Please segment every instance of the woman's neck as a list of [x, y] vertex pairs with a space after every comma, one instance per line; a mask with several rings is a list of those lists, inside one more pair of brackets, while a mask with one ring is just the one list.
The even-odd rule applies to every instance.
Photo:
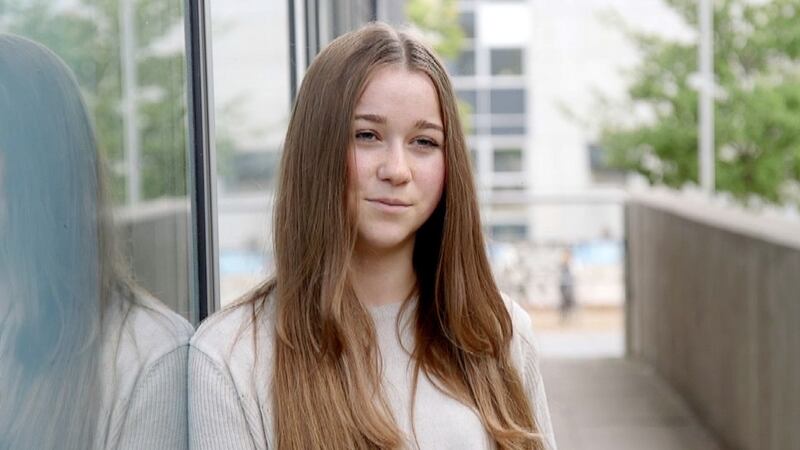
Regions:
[[416, 283], [416, 276], [413, 266], [413, 253], [414, 245], [412, 240], [409, 244], [390, 251], [380, 252], [364, 249], [356, 249], [352, 267], [352, 284], [358, 298], [367, 306], [379, 306], [403, 301], [409, 296]]

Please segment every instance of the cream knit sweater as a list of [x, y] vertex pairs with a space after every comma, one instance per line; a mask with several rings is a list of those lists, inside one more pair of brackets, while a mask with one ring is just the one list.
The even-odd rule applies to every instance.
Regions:
[[[268, 382], [271, 373], [274, 315], [268, 305], [264, 312], [267, 323], [261, 322], [257, 328], [258, 335], [254, 336], [252, 327], [246, 326], [250, 318], [250, 308], [238, 307], [219, 313], [203, 323], [191, 341], [189, 353], [189, 432], [191, 449], [275, 449], [275, 439]], [[470, 408], [444, 394], [423, 375], [418, 380], [416, 404], [414, 414], [417, 442], [422, 450], [436, 450], [493, 449], [494, 445], [476, 413]], [[401, 308], [399, 303], [371, 308], [383, 365], [383, 386], [399, 425], [408, 438], [412, 435], [409, 407], [411, 402], [412, 364], [406, 349], [412, 348], [413, 335], [409, 326], [412, 308], [407, 308], [402, 318], [398, 317]], [[530, 319], [527, 313], [513, 301], [506, 300], [515, 327], [511, 345], [513, 361], [523, 377], [525, 388], [533, 400], [537, 423], [546, 438], [548, 450], [556, 450], [544, 388], [539, 370]], [[399, 341], [395, 326], [399, 318], [403, 324]], [[258, 356], [254, 352], [254, 338], [258, 340]], [[409, 438], [409, 447], [416, 448], [413, 438]]]
[[140, 295], [136, 303], [115, 302], [107, 312], [107, 321], [101, 349], [102, 399], [97, 429], [95, 449], [160, 449], [179, 450], [188, 448], [187, 421], [187, 357], [190, 339], [194, 330], [186, 320], [158, 301], [145, 295]]

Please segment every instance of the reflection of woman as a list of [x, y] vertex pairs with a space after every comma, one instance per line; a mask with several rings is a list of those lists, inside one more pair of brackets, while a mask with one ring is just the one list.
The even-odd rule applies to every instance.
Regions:
[[419, 42], [384, 25], [372, 25], [334, 40], [316, 59], [306, 73], [287, 132], [275, 213], [276, 276], [244, 300], [208, 320], [196, 333], [190, 351], [190, 429], [193, 448], [364, 449], [368, 448], [479, 449], [484, 448], [555, 449], [528, 316], [516, 303], [500, 297], [486, 258], [474, 188], [452, 88], [439, 60]]
[[186, 447], [185, 401], [186, 351], [191, 329], [187, 322], [127, 282], [115, 261], [108, 211], [103, 208], [101, 166], [90, 121], [72, 74], [56, 56], [40, 45], [20, 37], [0, 35], [0, 197], [0, 318], [0, 448], [52, 449], [123, 448], [182, 448]]

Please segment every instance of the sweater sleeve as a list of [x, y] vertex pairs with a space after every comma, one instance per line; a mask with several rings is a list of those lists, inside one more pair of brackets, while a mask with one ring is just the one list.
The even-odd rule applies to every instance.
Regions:
[[204, 352], [194, 347], [189, 348], [189, 367], [188, 406], [190, 449], [203, 450], [255, 449], [256, 446], [247, 424], [242, 406], [230, 375], [226, 373]]
[[546, 450], [557, 450], [556, 440], [553, 429], [543, 380], [539, 366], [539, 356], [536, 345], [532, 320], [528, 312], [507, 296], [503, 296], [514, 324], [514, 350], [517, 366], [523, 379], [524, 388], [532, 405], [537, 427], [543, 436]]
[[532, 339], [523, 336], [523, 375], [525, 388], [532, 403], [534, 409], [535, 419], [540, 432], [544, 435], [545, 441], [545, 448], [548, 450], [557, 450], [545, 389], [541, 374], [539, 368], [538, 355]]
[[186, 396], [187, 354], [189, 345], [184, 345], [161, 357], [146, 370], [133, 392], [118, 443], [118, 449], [167, 449], [184, 450], [188, 448]]

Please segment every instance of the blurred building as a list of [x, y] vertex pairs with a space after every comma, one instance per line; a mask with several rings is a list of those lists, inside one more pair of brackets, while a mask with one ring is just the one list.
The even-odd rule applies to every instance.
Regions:
[[[458, 96], [466, 107], [465, 127], [482, 202], [493, 206], [483, 209], [489, 233], [492, 237], [508, 240], [526, 239], [532, 236], [532, 224], [527, 215], [523, 198], [533, 187], [530, 166], [531, 147], [530, 118], [533, 87], [529, 80], [532, 18], [531, 3], [522, 1], [516, 2], [463, 1], [459, 3], [460, 12], [459, 21], [465, 36], [462, 52], [447, 65]], [[493, 203], [499, 198], [516, 199], [517, 203], [503, 206]]]
[[627, 183], [624, 176], [608, 167], [602, 149], [595, 144], [595, 131], [587, 119], [597, 117], [596, 93], [614, 99], [623, 95], [626, 80], [621, 72], [637, 62], [636, 51], [613, 24], [613, 17], [623, 18], [650, 32], [679, 38], [688, 32], [660, 1], [623, 2], [615, 0], [591, 0], [560, 2], [529, 0], [502, 1], [482, 0], [463, 0], [459, 2], [460, 22], [466, 37], [462, 52], [448, 64], [457, 93], [470, 112], [466, 125], [489, 235], [496, 240], [528, 239], [539, 243], [563, 244], [622, 235], [621, 188]]

